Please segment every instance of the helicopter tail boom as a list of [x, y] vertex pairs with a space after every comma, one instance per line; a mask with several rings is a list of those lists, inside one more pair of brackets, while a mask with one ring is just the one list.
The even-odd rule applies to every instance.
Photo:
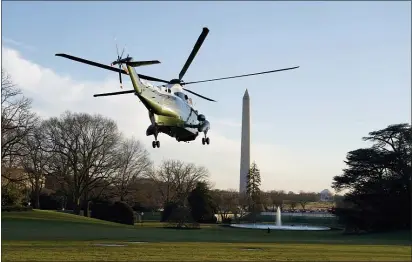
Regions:
[[[131, 79], [132, 83], [133, 86], [137, 94], [141, 94], [143, 89], [145, 86], [141, 81], [139, 76], [136, 72], [134, 67], [128, 63], [127, 65], [126, 63], [127, 69], [127, 70]], [[139, 66], [141, 65], [136, 65]]]

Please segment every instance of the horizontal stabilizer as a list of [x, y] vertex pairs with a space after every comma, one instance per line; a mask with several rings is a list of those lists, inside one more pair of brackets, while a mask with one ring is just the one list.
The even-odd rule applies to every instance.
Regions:
[[160, 64], [160, 61], [156, 60], [152, 60], [150, 61], [136, 61], [128, 62], [127, 64], [133, 67], [136, 67], [149, 65], [156, 64]]
[[134, 93], [137, 91], [133, 90], [127, 90], [125, 91], [114, 92], [108, 93], [95, 94], [94, 97], [107, 96], [116, 95], [125, 94]]

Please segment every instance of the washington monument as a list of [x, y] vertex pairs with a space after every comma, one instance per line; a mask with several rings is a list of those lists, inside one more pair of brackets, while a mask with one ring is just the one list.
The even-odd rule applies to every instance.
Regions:
[[241, 143], [241, 148], [240, 171], [240, 178], [239, 193], [246, 193], [247, 183], [247, 176], [249, 171], [250, 165], [250, 100], [247, 88], [243, 97], [242, 114], [242, 120]]

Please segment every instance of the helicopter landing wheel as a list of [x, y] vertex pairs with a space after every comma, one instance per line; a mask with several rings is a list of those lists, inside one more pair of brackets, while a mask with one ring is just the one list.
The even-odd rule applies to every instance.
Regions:
[[152, 141], [152, 147], [154, 148], [158, 147], [156, 148], [160, 148], [160, 142], [158, 141]]
[[210, 144], [210, 140], [209, 137], [205, 137], [207, 138], [202, 138], [202, 143], [203, 145], [208, 144], [209, 145]]

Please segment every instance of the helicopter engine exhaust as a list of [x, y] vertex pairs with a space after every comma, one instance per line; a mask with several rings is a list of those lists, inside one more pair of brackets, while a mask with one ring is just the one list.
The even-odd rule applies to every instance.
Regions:
[[206, 120], [206, 118], [203, 114], [199, 114], [198, 117], [198, 121], [201, 121], [202, 122]]

